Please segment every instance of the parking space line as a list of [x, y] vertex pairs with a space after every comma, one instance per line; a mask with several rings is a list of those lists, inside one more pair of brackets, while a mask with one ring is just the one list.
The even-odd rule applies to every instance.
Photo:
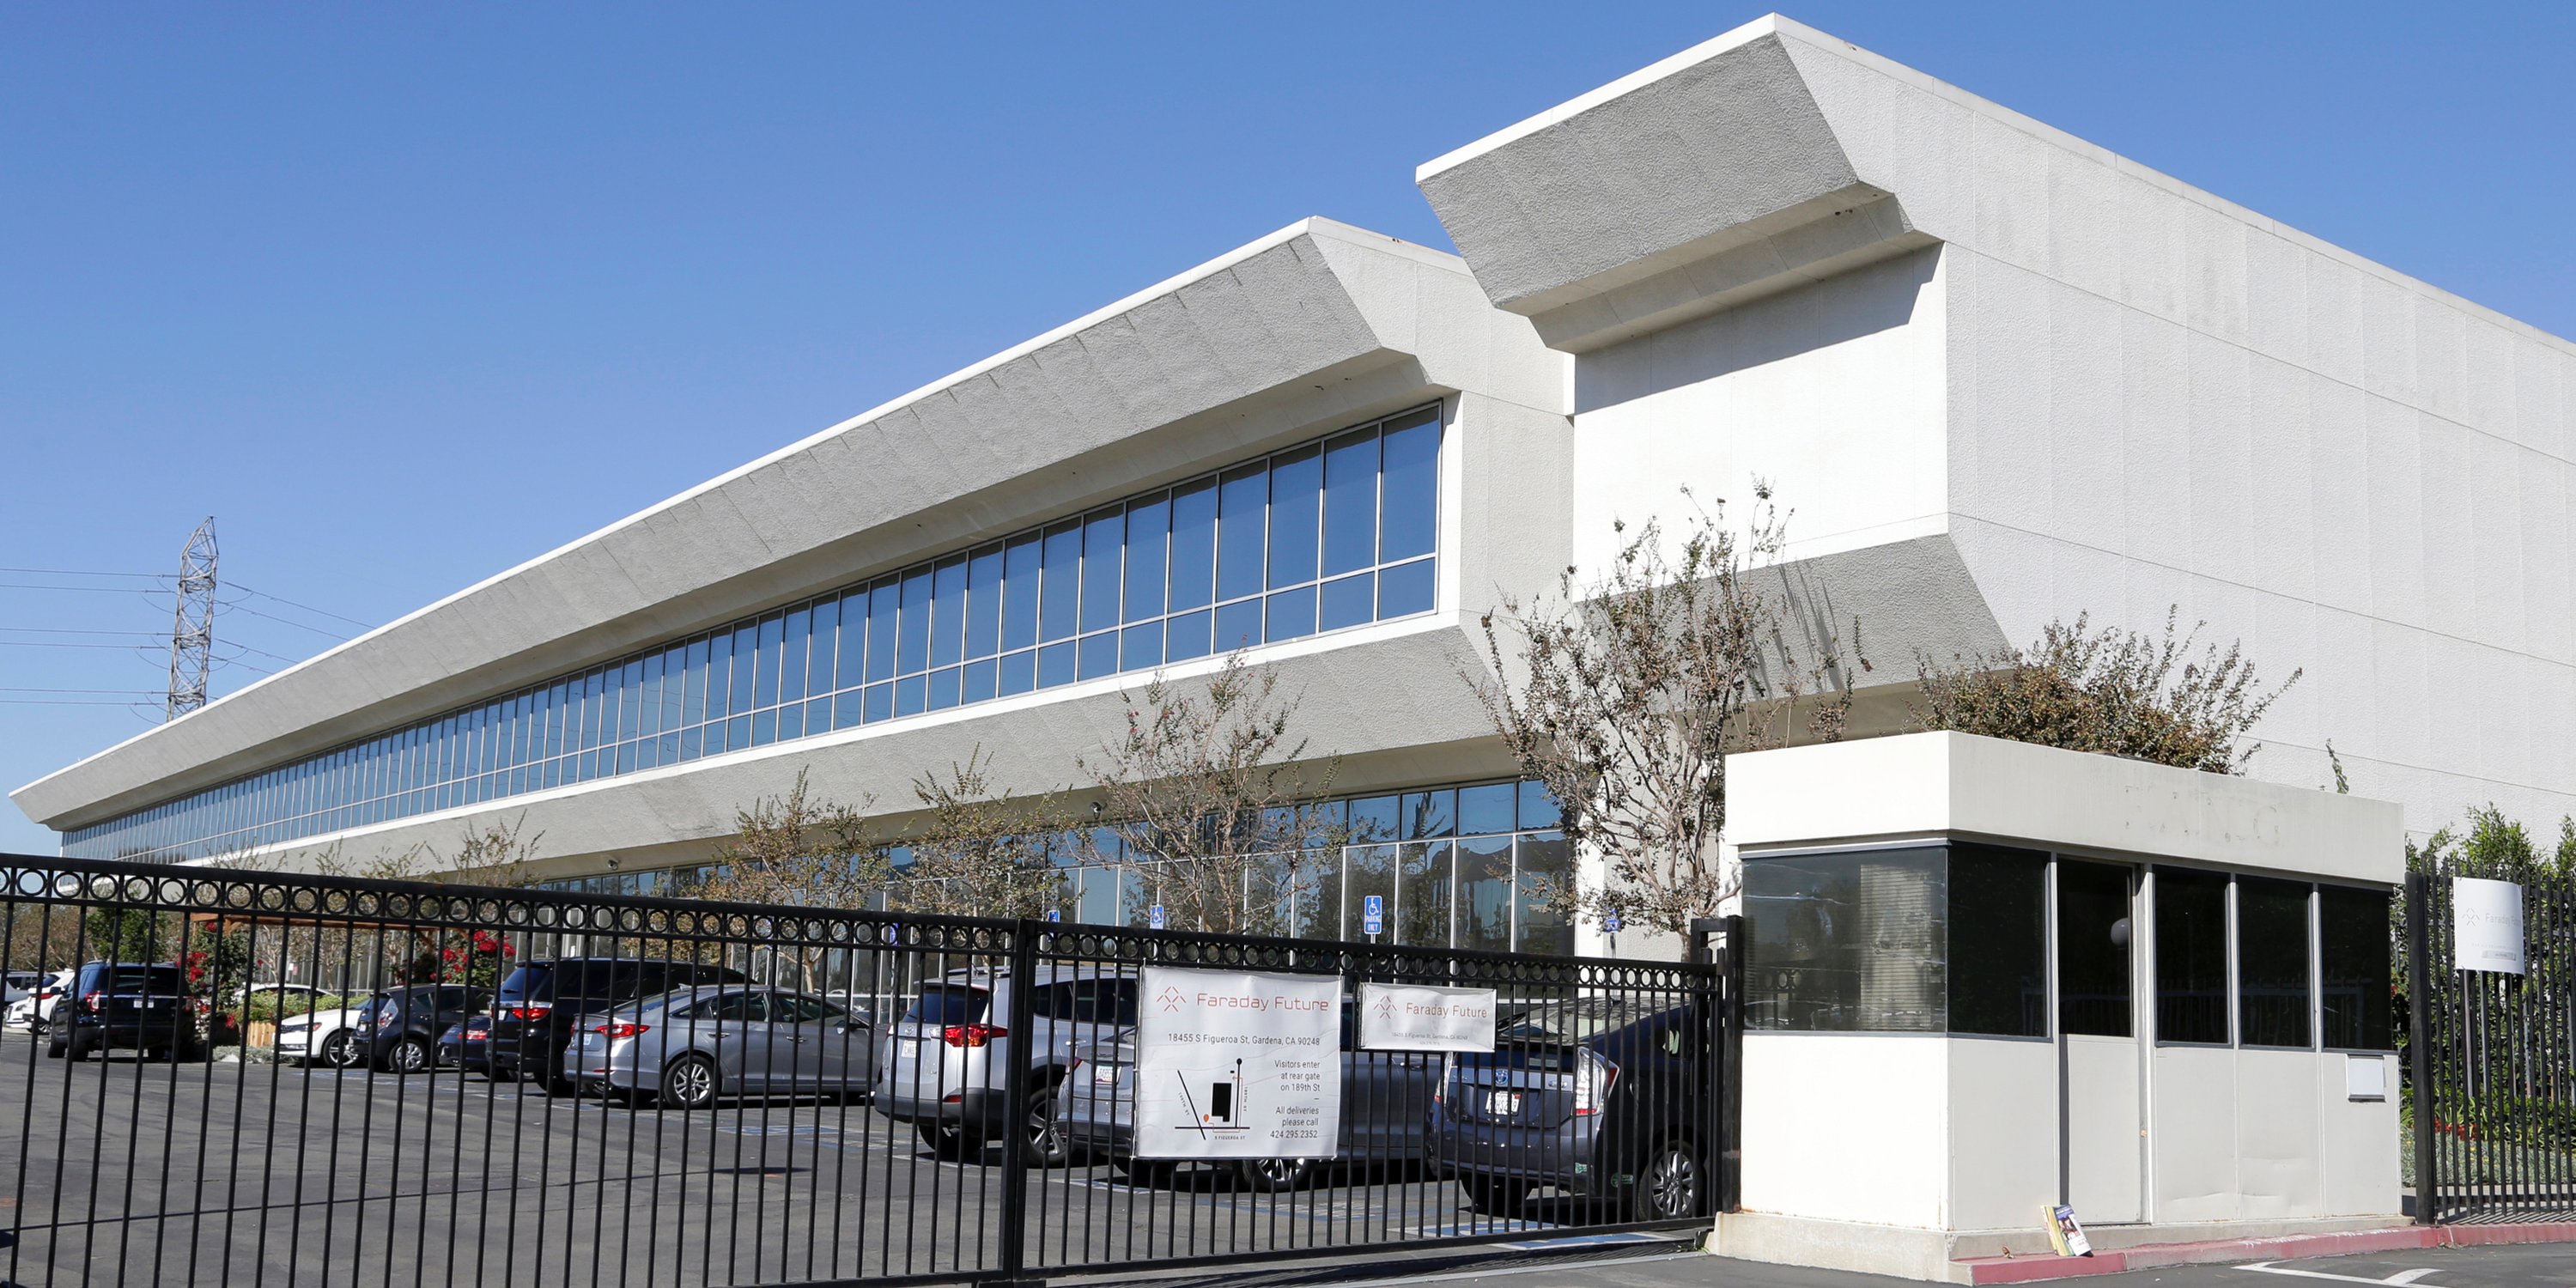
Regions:
[[2261, 1262], [2237, 1266], [2233, 1269], [2280, 1275], [2376, 1285], [2409, 1285], [2435, 1272], [2440, 1268], [2420, 1268], [2405, 1270], [2384, 1278], [2372, 1278], [2301, 1269], [2279, 1265], [2273, 1262]]

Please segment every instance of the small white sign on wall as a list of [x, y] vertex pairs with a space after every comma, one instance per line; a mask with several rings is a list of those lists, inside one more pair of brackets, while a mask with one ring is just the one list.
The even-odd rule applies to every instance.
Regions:
[[2526, 972], [2522, 887], [2512, 882], [2469, 878], [2453, 878], [2454, 969], [2519, 974]]
[[1497, 990], [1483, 989], [1362, 983], [1360, 999], [1360, 1046], [1366, 1050], [1490, 1053], [1496, 1049]]
[[2347, 1054], [2345, 1066], [2348, 1101], [2385, 1101], [2388, 1094], [2387, 1059], [2380, 1055], [2367, 1055]]

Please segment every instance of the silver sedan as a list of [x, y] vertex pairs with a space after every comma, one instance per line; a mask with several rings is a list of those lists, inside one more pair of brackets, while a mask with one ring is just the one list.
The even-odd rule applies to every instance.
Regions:
[[702, 1108], [725, 1096], [863, 1095], [875, 1077], [875, 1046], [870, 1025], [838, 1003], [795, 991], [737, 984], [676, 990], [581, 1019], [565, 1062], [583, 1089], [683, 1109]]

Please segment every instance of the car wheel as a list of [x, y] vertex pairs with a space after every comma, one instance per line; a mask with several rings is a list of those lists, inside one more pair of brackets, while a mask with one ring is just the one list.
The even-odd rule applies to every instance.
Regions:
[[1112, 1156], [1111, 1168], [1134, 1185], [1146, 1187], [1158, 1187], [1168, 1183], [1177, 1171], [1175, 1162], [1168, 1160], [1146, 1160], [1123, 1154]]
[[1055, 1083], [1049, 1079], [1032, 1089], [1029, 1103], [1023, 1115], [1023, 1129], [1026, 1141], [1025, 1160], [1029, 1166], [1044, 1168], [1064, 1165], [1069, 1156], [1068, 1144], [1056, 1111]]
[[924, 1121], [916, 1124], [917, 1134], [923, 1143], [936, 1157], [946, 1160], [964, 1160], [981, 1154], [985, 1145], [982, 1138], [949, 1124]]
[[698, 1056], [686, 1056], [667, 1064], [662, 1074], [659, 1097], [660, 1102], [682, 1110], [696, 1110], [712, 1105], [718, 1094], [718, 1071], [712, 1062]]
[[1696, 1153], [1686, 1140], [1669, 1140], [1656, 1146], [1639, 1176], [1631, 1200], [1636, 1221], [1684, 1220], [1697, 1215], [1702, 1174]]
[[425, 1043], [417, 1037], [405, 1037], [390, 1047], [382, 1058], [383, 1068], [402, 1075], [416, 1074], [429, 1069], [433, 1058]]
[[1316, 1160], [1305, 1158], [1242, 1159], [1237, 1166], [1238, 1174], [1245, 1187], [1254, 1191], [1274, 1193], [1291, 1191], [1300, 1188], [1312, 1180], [1318, 1170]]
[[1483, 1215], [1508, 1215], [1517, 1211], [1527, 1198], [1532, 1188], [1528, 1181], [1483, 1175], [1463, 1175], [1458, 1179], [1471, 1210]]
[[58, 1041], [47, 1043], [46, 1054], [48, 1058], [61, 1059], [66, 1057], [68, 1047], [63, 1043]]
[[346, 1069], [354, 1067], [362, 1061], [364, 1054], [348, 1032], [342, 1030], [335, 1031], [325, 1038], [321, 1051], [322, 1063], [336, 1069]]

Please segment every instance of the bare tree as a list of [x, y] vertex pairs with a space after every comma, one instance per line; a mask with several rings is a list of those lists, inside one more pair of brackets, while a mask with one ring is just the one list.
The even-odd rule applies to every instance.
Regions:
[[[760, 798], [748, 809], [737, 809], [736, 835], [712, 856], [717, 872], [696, 891], [703, 898], [747, 903], [833, 909], [863, 909], [885, 886], [891, 869], [885, 846], [872, 835], [865, 803], [855, 806], [811, 797], [806, 773], [802, 769], [785, 796]], [[822, 947], [773, 945], [767, 949], [773, 961], [794, 965], [801, 988], [816, 990], [828, 951]]]
[[1802, 713], [1810, 736], [1827, 742], [1839, 737], [1850, 703], [1843, 642], [1830, 635], [1802, 650], [1788, 643], [1782, 594], [1765, 594], [1756, 574], [1778, 564], [1787, 518], [1758, 483], [1749, 525], [1741, 534], [1723, 524], [1724, 507], [1696, 511], [1671, 552], [1662, 525], [1651, 521], [1626, 540], [1601, 576], [1587, 583], [1567, 568], [1552, 597], [1531, 604], [1509, 597], [1481, 619], [1491, 669], [1465, 673], [1522, 774], [1541, 782], [1562, 808], [1562, 830], [1574, 847], [1603, 857], [1603, 878], [1540, 882], [1537, 897], [1597, 921], [1615, 913], [1625, 921], [1678, 934], [1733, 894], [1738, 877], [1719, 851], [1727, 816], [1725, 755], [1784, 742]]
[[904, 838], [912, 861], [896, 895], [907, 910], [951, 915], [1038, 918], [1063, 904], [1069, 882], [1061, 861], [1070, 857], [1065, 835], [1073, 820], [1057, 804], [993, 792], [990, 759], [979, 746], [962, 764], [952, 763], [945, 773], [929, 772], [915, 779], [913, 793], [930, 814]]
[[1946, 664], [1918, 656], [1921, 697], [1911, 714], [1920, 729], [1956, 731], [2126, 757], [2219, 774], [2241, 774], [2261, 744], [2250, 741], [2250, 731], [2274, 702], [2296, 684], [2303, 672], [2295, 671], [2279, 687], [2265, 690], [2239, 644], [2197, 646], [2202, 622], [2179, 634], [2177, 606], [2170, 608], [2162, 637], [2108, 627], [2095, 632], [2083, 614], [2072, 625], [2053, 621], [2027, 650], [2007, 647], [1990, 654], [1955, 656]]
[[1309, 765], [1307, 740], [1293, 732], [1299, 700], [1279, 695], [1275, 670], [1253, 670], [1238, 650], [1204, 683], [1168, 680], [1160, 671], [1130, 703], [1122, 736], [1076, 764], [1100, 792], [1107, 833], [1124, 842], [1127, 862], [1156, 861], [1155, 897], [1173, 928], [1242, 933], [1278, 930], [1279, 891], [1304, 880], [1307, 855], [1336, 848], [1349, 837], [1323, 808], [1337, 773], [1338, 758]]

